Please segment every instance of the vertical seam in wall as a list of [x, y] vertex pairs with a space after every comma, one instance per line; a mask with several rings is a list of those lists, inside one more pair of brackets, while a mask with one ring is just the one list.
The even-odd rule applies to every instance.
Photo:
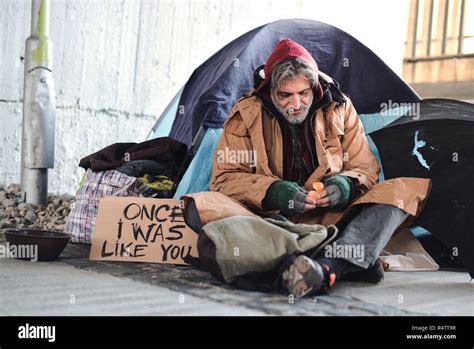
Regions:
[[174, 33], [174, 29], [176, 14], [176, 5], [173, 1], [173, 12], [171, 28], [171, 33], [169, 57], [168, 66], [168, 75], [170, 74], [171, 70], [171, 63], [173, 59], [173, 53]]
[[[87, 54], [85, 51], [86, 47], [87, 47], [86, 43], [88, 39], [87, 30], [88, 26], [89, 14], [89, 7], [87, 2], [86, 5], [87, 10], [85, 11], [86, 17], [83, 23], [85, 29], [83, 33], [84, 38], [82, 48], [79, 52], [80, 52], [81, 69], [80, 86], [79, 92], [81, 96], [82, 94], [84, 84], [85, 72], [86, 68], [85, 59], [85, 54]], [[79, 104], [80, 98], [77, 98], [76, 103]]]
[[140, 2], [139, 14], [138, 23], [138, 27], [137, 32], [138, 30], [137, 36], [135, 54], [135, 61], [133, 87], [133, 100], [135, 100], [136, 92], [136, 88], [138, 69], [138, 61], [140, 45], [141, 35], [142, 12], [143, 8], [143, 2]]
[[120, 94], [120, 90], [122, 87], [120, 83], [121, 79], [122, 67], [122, 56], [123, 36], [124, 28], [125, 6], [125, 0], [123, 0], [122, 3], [122, 18], [120, 32], [119, 51], [118, 49], [119, 54], [118, 65], [118, 75], [119, 77], [117, 81], [117, 90], [116, 99], [114, 105], [117, 106], [119, 105]]

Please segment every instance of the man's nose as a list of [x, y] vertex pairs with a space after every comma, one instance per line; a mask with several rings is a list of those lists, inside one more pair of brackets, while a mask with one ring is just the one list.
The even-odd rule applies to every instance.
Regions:
[[300, 109], [300, 105], [301, 105], [299, 96], [295, 94], [295, 95], [292, 96], [292, 105], [294, 109], [294, 110], [298, 110]]

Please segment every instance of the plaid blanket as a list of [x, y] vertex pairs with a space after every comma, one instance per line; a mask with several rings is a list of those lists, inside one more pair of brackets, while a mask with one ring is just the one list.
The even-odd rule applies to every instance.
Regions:
[[128, 176], [120, 172], [114, 170], [94, 172], [89, 168], [84, 176], [83, 182], [76, 194], [76, 198], [66, 222], [64, 232], [71, 235], [71, 241], [75, 243], [82, 243], [91, 244], [100, 198], [107, 196], [152, 196], [156, 192], [144, 184], [136, 178]]

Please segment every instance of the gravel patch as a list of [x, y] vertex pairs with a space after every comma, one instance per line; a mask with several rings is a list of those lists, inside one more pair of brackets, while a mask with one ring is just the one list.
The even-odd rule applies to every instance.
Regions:
[[68, 194], [58, 195], [48, 194], [48, 202], [46, 206], [38, 206], [30, 203], [26, 203], [24, 192], [21, 192], [19, 184], [11, 184], [6, 187], [0, 186], [0, 228], [25, 228], [63, 231], [66, 220], [74, 203], [75, 196]]

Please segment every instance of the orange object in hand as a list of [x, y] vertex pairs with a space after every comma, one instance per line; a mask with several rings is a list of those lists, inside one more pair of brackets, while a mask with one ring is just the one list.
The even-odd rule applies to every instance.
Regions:
[[318, 193], [323, 191], [324, 189], [324, 184], [321, 182], [314, 182], [313, 185], [314, 190], [310, 191], [308, 194], [308, 198], [315, 200], [317, 200], [319, 197]]
[[325, 188], [323, 183], [321, 182], [314, 182], [313, 185], [314, 190], [317, 192], [322, 192]]

